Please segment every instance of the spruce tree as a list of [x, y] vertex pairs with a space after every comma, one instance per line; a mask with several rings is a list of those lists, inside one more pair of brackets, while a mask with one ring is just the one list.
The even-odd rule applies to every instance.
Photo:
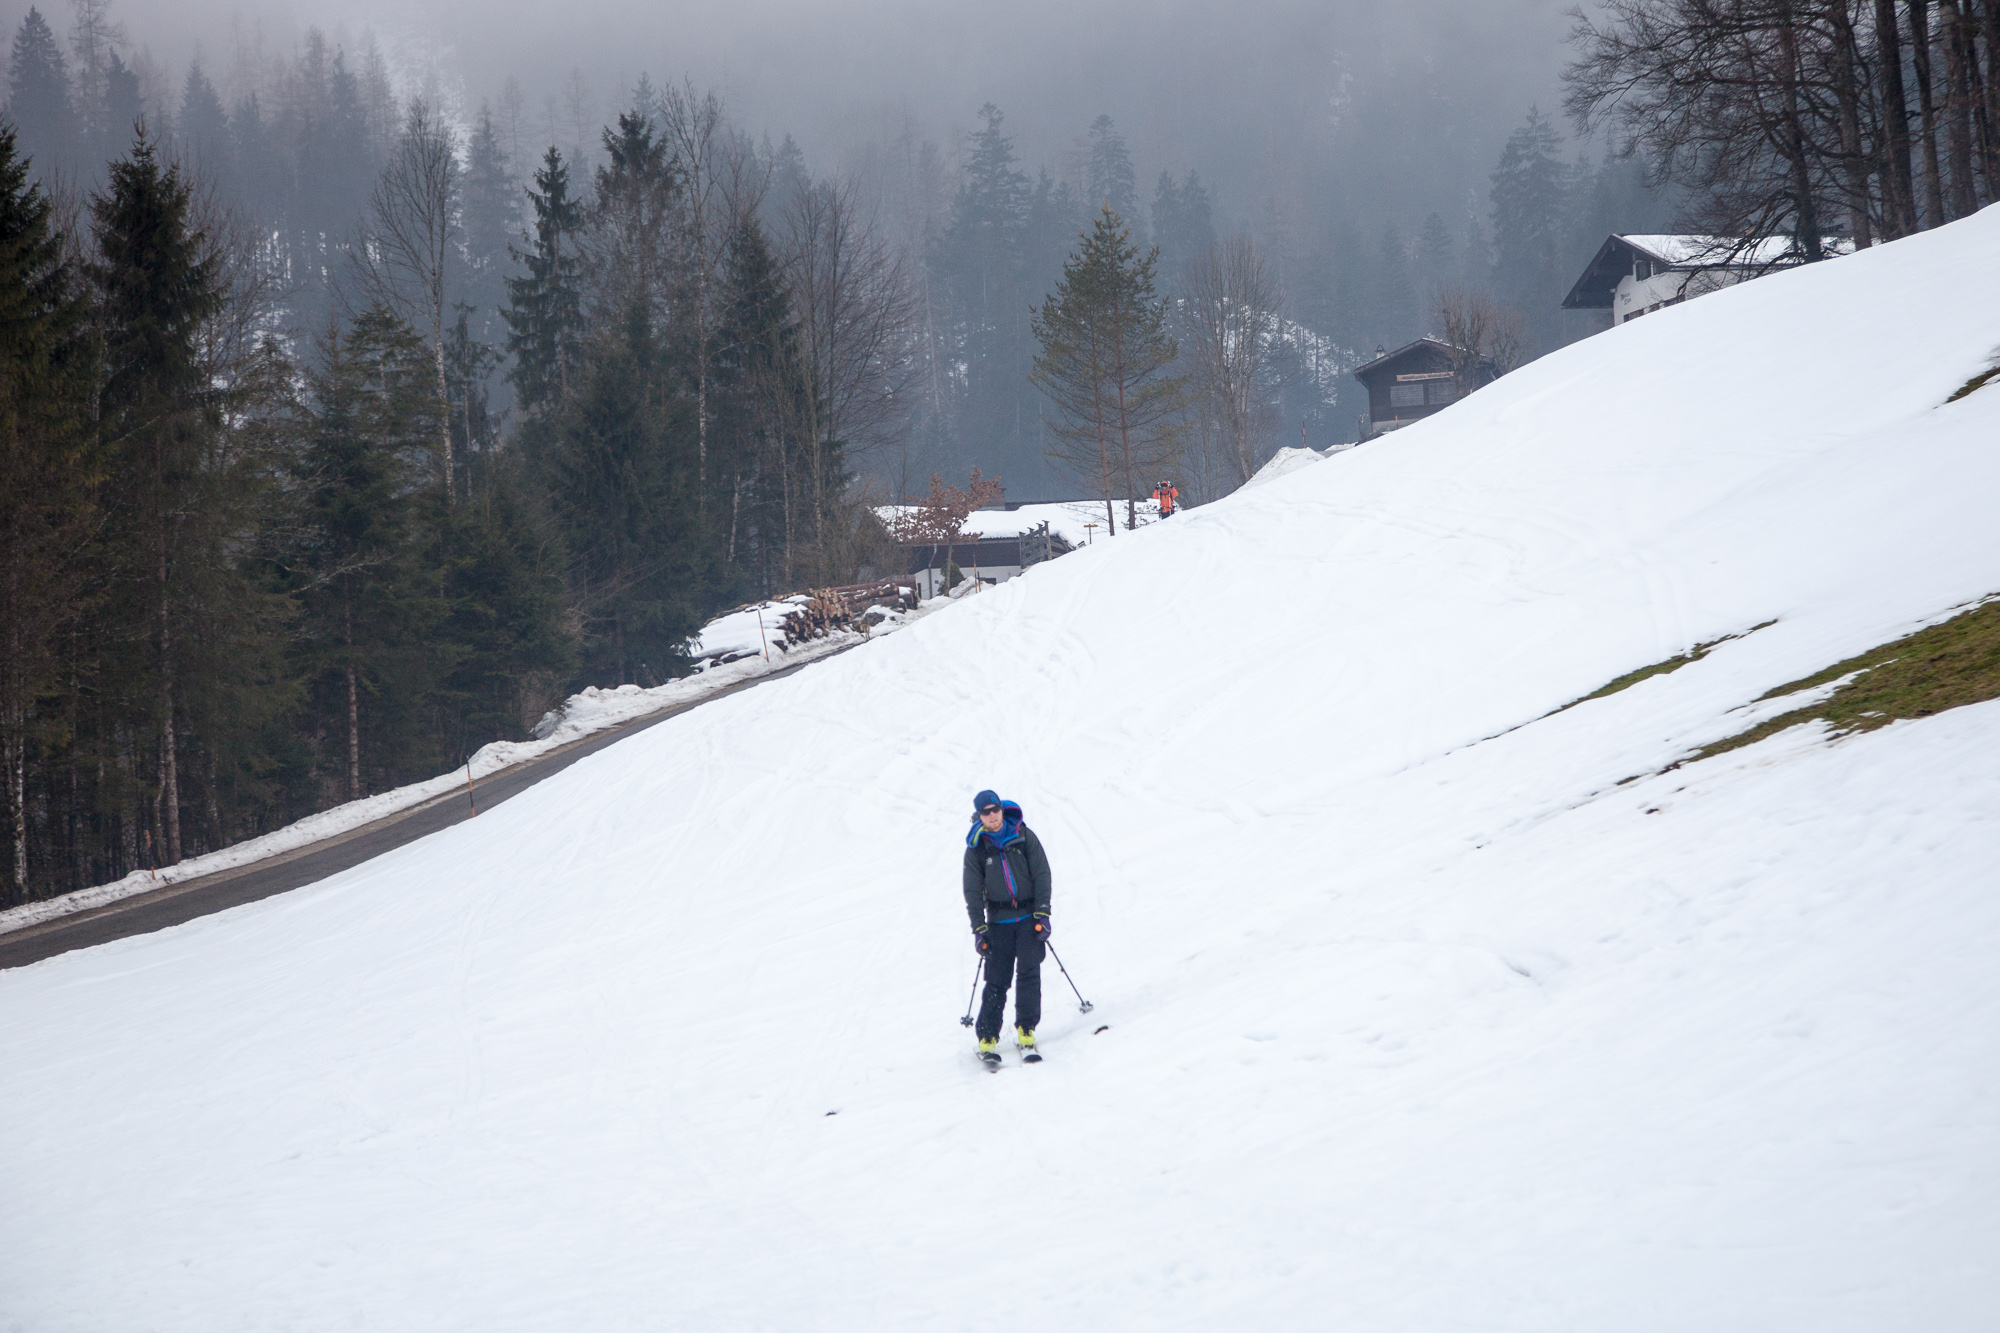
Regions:
[[1493, 287], [1502, 300], [1527, 313], [1534, 343], [1530, 355], [1551, 349], [1559, 340], [1560, 302], [1567, 279], [1561, 265], [1561, 246], [1571, 173], [1560, 155], [1561, 139], [1554, 125], [1534, 107], [1523, 124], [1510, 135], [1490, 180], [1494, 254]]
[[766, 595], [790, 589], [795, 569], [799, 498], [794, 492], [804, 375], [799, 367], [795, 323], [783, 275], [758, 222], [751, 215], [733, 230], [726, 253], [724, 297], [717, 327], [714, 363], [714, 438], [718, 444], [718, 460], [733, 481], [725, 546], [727, 562], [748, 572], [758, 590]]
[[515, 217], [518, 188], [507, 167], [507, 160], [489, 109], [483, 105], [467, 143], [465, 171], [462, 184], [463, 238], [468, 270], [464, 286], [472, 308], [476, 336], [485, 341], [498, 337], [498, 311], [506, 302], [505, 281], [510, 264], [509, 239], [518, 232]]
[[1152, 210], [1155, 240], [1161, 251], [1161, 269], [1171, 280], [1177, 280], [1190, 262], [1206, 253], [1215, 242], [1211, 197], [1196, 172], [1190, 170], [1182, 183], [1177, 184], [1171, 173], [1162, 172], [1157, 182]]
[[1413, 266], [1421, 288], [1420, 294], [1427, 308], [1436, 298], [1438, 292], [1456, 281], [1457, 259], [1454, 239], [1447, 224], [1441, 214], [1432, 211], [1425, 219], [1415, 250]]
[[188, 603], [193, 565], [214, 555], [195, 535], [213, 515], [198, 508], [209, 437], [219, 426], [219, 408], [202, 360], [202, 326], [220, 311], [224, 297], [218, 259], [192, 221], [190, 191], [177, 166], [161, 167], [153, 141], [142, 131], [128, 156], [111, 164], [107, 188], [91, 199], [98, 259], [92, 264], [103, 334], [104, 379], [100, 395], [100, 426], [119, 485], [117, 521], [127, 534], [135, 578], [126, 623], [150, 639], [148, 724], [157, 729], [160, 824], [168, 864], [181, 857], [179, 702], [180, 669], [199, 608]]
[[34, 176], [45, 181], [56, 171], [72, 166], [80, 147], [80, 129], [75, 116], [71, 79], [61, 45], [37, 7], [31, 7], [14, 35], [10, 58], [8, 114], [18, 133], [17, 153], [32, 160]]
[[1369, 271], [1368, 305], [1370, 316], [1369, 335], [1393, 349], [1409, 341], [1417, 331], [1416, 290], [1411, 279], [1409, 253], [1395, 224], [1387, 221], [1378, 240], [1374, 261]]
[[1118, 215], [1106, 206], [1065, 267], [1060, 284], [1033, 315], [1033, 329], [1042, 349], [1034, 361], [1033, 378], [1059, 410], [1051, 456], [1102, 488], [1110, 521], [1114, 482], [1125, 487], [1128, 529], [1136, 525], [1136, 499], [1148, 474], [1173, 462], [1178, 452], [1178, 419], [1184, 404], [1184, 381], [1168, 372], [1179, 351], [1166, 326], [1166, 304], [1155, 295], [1156, 248], [1141, 256]]
[[1123, 136], [1119, 133], [1111, 116], [1102, 113], [1093, 120], [1086, 136], [1085, 189], [1086, 200], [1092, 211], [1108, 207], [1122, 219], [1137, 221], [1140, 217], [1136, 187], [1136, 174]]
[[0, 900], [10, 905], [38, 895], [30, 870], [29, 764], [61, 742], [63, 714], [56, 697], [62, 680], [62, 640], [78, 618], [84, 587], [75, 553], [87, 534], [99, 471], [86, 426], [88, 347], [82, 335], [85, 305], [45, 194], [31, 182], [13, 130], [0, 126], [0, 771], [0, 819], [6, 825], [7, 847]]
[[240, 190], [231, 162], [229, 120], [219, 95], [199, 63], [190, 64], [183, 86], [177, 132], [182, 150], [193, 167], [211, 182], [222, 198], [234, 198]]
[[990, 102], [979, 109], [984, 128], [974, 135], [948, 223], [937, 239], [931, 261], [946, 303], [938, 359], [964, 368], [950, 380], [957, 389], [953, 425], [961, 449], [1000, 464], [993, 470], [1016, 476], [1041, 470], [1040, 451], [1028, 443], [1037, 414], [1025, 377], [1033, 357], [1026, 313], [1031, 303], [1026, 283], [1024, 247], [1030, 199], [1028, 178], [1018, 169], [1012, 139], [1001, 130], [1005, 115]]
[[507, 279], [507, 350], [516, 360], [510, 375], [522, 407], [531, 410], [563, 403], [569, 394], [572, 369], [583, 326], [579, 245], [582, 216], [580, 204], [570, 196], [568, 170], [558, 149], [550, 147], [528, 193], [534, 214], [534, 232], [527, 252], [510, 247], [510, 253], [526, 271], [523, 277]]
[[426, 554], [414, 497], [424, 491], [421, 460], [435, 431], [430, 359], [420, 337], [384, 306], [376, 305], [362, 312], [348, 330], [333, 324], [317, 343], [317, 364], [308, 372], [305, 442], [298, 459], [299, 529], [304, 535], [288, 580], [300, 613], [295, 639], [313, 733], [337, 738], [315, 765], [332, 800], [358, 800], [370, 787], [410, 776], [406, 759], [425, 687], [444, 674], [433, 662], [442, 607], [423, 566]]

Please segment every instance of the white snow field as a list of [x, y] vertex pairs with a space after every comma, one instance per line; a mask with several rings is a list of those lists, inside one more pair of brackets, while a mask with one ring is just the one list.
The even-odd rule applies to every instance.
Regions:
[[[1209, 507], [1078, 552], [797, 677], [705, 706], [592, 756], [502, 808], [301, 892], [0, 975], [0, 1330], [1213, 1330], [1991, 1331], [2000, 1293], [2000, 702], [1829, 742], [1814, 728], [1623, 785], [1779, 706], [1745, 701], [2000, 589], [2000, 386], [1939, 406], [2000, 344], [2000, 213], [1709, 296], [1548, 356], [1425, 423]], [[958, 1020], [975, 970], [957, 880], [971, 792], [988, 785], [1022, 801], [1056, 868], [1055, 941], [1094, 1014], [1047, 968], [1046, 1064], [981, 1072]], [[1775, 619], [1677, 672], [1545, 717], [1624, 672]]]

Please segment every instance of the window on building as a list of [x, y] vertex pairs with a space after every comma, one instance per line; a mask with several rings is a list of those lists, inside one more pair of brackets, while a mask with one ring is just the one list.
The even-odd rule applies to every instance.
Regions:
[[1634, 276], [1637, 281], [1648, 281], [1652, 275], [1652, 266], [1649, 260], [1640, 259], [1635, 262]]
[[1441, 405], [1451, 403], [1456, 395], [1455, 384], [1449, 379], [1430, 381], [1427, 387], [1427, 402], [1432, 405]]
[[1390, 386], [1390, 404], [1394, 408], [1423, 406], [1425, 399], [1425, 386], [1421, 383], [1397, 383]]

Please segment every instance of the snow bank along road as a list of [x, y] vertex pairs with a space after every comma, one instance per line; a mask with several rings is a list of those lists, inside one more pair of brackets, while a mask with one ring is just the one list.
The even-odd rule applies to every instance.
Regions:
[[[1705, 297], [1543, 358], [1419, 425], [1219, 503], [1063, 557], [855, 655], [689, 712], [587, 757], [509, 801], [506, 821], [461, 823], [291, 894], [0, 974], [0, 1329], [952, 1330], [1269, 1329], [1510, 1333], [1989, 1333], [2000, 1302], [2000, 700], [1835, 741], [1808, 727], [1663, 773], [1693, 749], [1786, 705], [1756, 698], [2000, 589], [2000, 386], [1945, 404], [2000, 344], [2000, 209], [1947, 228]], [[1097, 1010], [1083, 1017], [1051, 976], [1044, 1065], [979, 1072], [957, 1020], [975, 967], [956, 884], [970, 793], [988, 784], [1021, 801], [1054, 861], [1056, 944]], [[1694, 663], [1558, 712], [1626, 672], [1735, 634]]]
[[484, 813], [586, 756], [711, 699], [783, 678], [814, 664], [809, 661], [748, 680], [742, 684], [583, 738], [479, 780], [471, 796], [462, 787], [296, 850], [114, 900], [109, 903], [0, 934], [0, 969], [19, 967], [69, 951], [158, 930], [308, 885], [473, 817], [475, 807]]

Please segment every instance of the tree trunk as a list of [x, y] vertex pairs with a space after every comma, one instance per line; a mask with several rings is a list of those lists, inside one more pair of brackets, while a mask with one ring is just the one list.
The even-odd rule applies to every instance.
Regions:
[[1839, 0], [1829, 8], [1834, 16], [1835, 38], [1838, 47], [1835, 76], [1835, 91], [1843, 167], [1851, 229], [1857, 246], [1865, 248], [1873, 245], [1872, 209], [1868, 182], [1870, 166], [1862, 150], [1860, 124], [1860, 96], [1857, 74], [1860, 56], [1846, 0]]
[[1937, 118], [1931, 74], [1931, 36], [1929, 24], [1929, 0], [1909, 0], [1913, 70], [1918, 87], [1921, 122], [1919, 134], [1923, 158], [1925, 217], [1923, 225], [1927, 227], [1941, 226], [1947, 220], [1937, 139]]
[[1797, 31], [1792, 5], [1785, 3], [1780, 6], [1779, 31], [1780, 55], [1783, 62], [1783, 94], [1785, 153], [1791, 175], [1796, 238], [1808, 261], [1824, 259], [1822, 229], [1818, 218], [1810, 149], [1804, 125], [1800, 95], [1801, 73]]
[[434, 307], [433, 319], [434, 331], [434, 355], [437, 397], [441, 413], [441, 437], [443, 448], [443, 473], [448, 508], [455, 506], [456, 498], [454, 452], [450, 426], [450, 416], [443, 333], [442, 308]]
[[[2000, 0], [1984, 0], [1984, 43], [1986, 54], [1984, 74], [1984, 120], [1983, 125], [1986, 167], [1986, 186], [1985, 201], [1989, 203], [2000, 202]], [[1977, 70], [1977, 46], [1975, 42], [1973, 60]]]
[[165, 543], [162, 539], [158, 560], [161, 670], [159, 701], [161, 717], [161, 814], [168, 864], [178, 864], [181, 858], [181, 847], [175, 709], [175, 679], [169, 607]]
[[28, 856], [25, 768], [25, 747], [17, 730], [5, 747], [5, 757], [9, 804], [13, 822], [12, 848], [14, 901], [18, 903], [29, 901]]
[[340, 609], [340, 627], [348, 645], [348, 801], [360, 801], [362, 797], [362, 700], [360, 696], [360, 673], [354, 669], [354, 609], [343, 600]]
[[1881, 83], [1884, 164], [1883, 179], [1885, 234], [1891, 240], [1917, 231], [1909, 135], [1909, 112], [1903, 77], [1903, 52], [1894, 0], [1875, 0], [1875, 27]]
[[1968, 23], [1960, 8], [1961, 0], [1941, 0], [1940, 35], [1945, 54], [1945, 115], [1949, 173], [1949, 196], [1954, 216], [1967, 217], [1976, 210], [1973, 176], [1972, 89], [1965, 49]]

